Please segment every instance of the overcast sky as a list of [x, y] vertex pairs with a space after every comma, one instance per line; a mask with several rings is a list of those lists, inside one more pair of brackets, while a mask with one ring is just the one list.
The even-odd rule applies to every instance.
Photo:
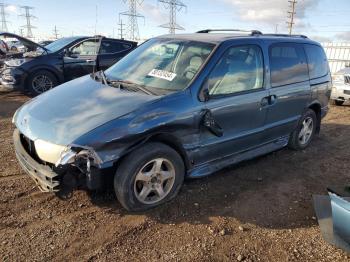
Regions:
[[[22, 12], [20, 6], [27, 5], [34, 7], [33, 14], [37, 17], [32, 23], [36, 28], [32, 31], [37, 38], [49, 38], [53, 36], [53, 29], [56, 24], [60, 36], [81, 35], [91, 35], [95, 34], [96, 13], [97, 6], [97, 24], [96, 29], [97, 33], [109, 36], [117, 37], [119, 13], [127, 10], [127, 4], [121, 0], [62, 0], [58, 1], [52, 0], [7, 0], [8, 26], [10, 32], [19, 33], [20, 26], [25, 24], [25, 20], [19, 16]], [[289, 5], [288, 0], [183, 0], [182, 2], [187, 5], [187, 9], [180, 10], [177, 15], [177, 22], [186, 29], [182, 32], [193, 32], [207, 28], [229, 28], [256, 29], [266, 32], [274, 32], [277, 26], [278, 33], [287, 33], [287, 12]], [[305, 34], [319, 41], [350, 41], [350, 0], [297, 0], [295, 33]], [[158, 26], [168, 22], [168, 10], [156, 0], [145, 0], [138, 8], [138, 12], [144, 15], [145, 19], [139, 19], [139, 27], [140, 37], [144, 39], [154, 36], [167, 33], [167, 29]], [[128, 22], [124, 16], [123, 23]]]

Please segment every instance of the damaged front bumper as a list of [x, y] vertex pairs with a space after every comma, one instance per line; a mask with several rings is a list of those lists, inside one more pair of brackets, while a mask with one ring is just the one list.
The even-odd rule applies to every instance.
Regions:
[[35, 182], [38, 186], [41, 191], [46, 192], [55, 192], [59, 191], [59, 174], [55, 173], [49, 166], [40, 164], [29, 155], [26, 151], [21, 142], [19, 132], [16, 128], [13, 135], [14, 144], [16, 156], [21, 166], [26, 172]]
[[[43, 152], [38, 155], [39, 150], [35, 148], [37, 144], [33, 140], [34, 153], [28, 151], [23, 144], [23, 139], [18, 129], [15, 129], [13, 136], [15, 150], [16, 156], [21, 166], [26, 172], [35, 182], [41, 191], [46, 192], [55, 192], [71, 190], [81, 185], [85, 185], [92, 190], [100, 188], [102, 185], [101, 171], [97, 165], [101, 161], [95, 152], [90, 149], [73, 146], [67, 147], [66, 150], [62, 151], [60, 157], [56, 163], [45, 162], [40, 156]], [[47, 152], [48, 155], [51, 152]]]

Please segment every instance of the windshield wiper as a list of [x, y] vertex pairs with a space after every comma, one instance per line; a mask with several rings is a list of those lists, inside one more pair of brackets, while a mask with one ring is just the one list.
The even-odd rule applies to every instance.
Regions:
[[152, 95], [156, 95], [155, 93], [150, 91], [150, 90], [143, 86], [126, 80], [111, 80], [107, 78], [106, 79], [108, 85], [122, 89], [129, 90], [137, 92], [137, 91], [141, 91], [147, 94]]
[[107, 78], [103, 70], [101, 70], [91, 74], [91, 77], [95, 80], [101, 81], [104, 85], [106, 85], [136, 92], [141, 91], [147, 94], [152, 95], [156, 95], [156, 94], [150, 91], [150, 90], [143, 86], [126, 80], [112, 80]]

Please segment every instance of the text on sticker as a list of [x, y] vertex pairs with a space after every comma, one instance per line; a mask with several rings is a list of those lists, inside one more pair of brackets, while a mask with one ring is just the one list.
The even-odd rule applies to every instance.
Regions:
[[148, 75], [151, 76], [167, 80], [168, 81], [172, 81], [176, 76], [176, 74], [171, 72], [157, 69], [152, 69]]

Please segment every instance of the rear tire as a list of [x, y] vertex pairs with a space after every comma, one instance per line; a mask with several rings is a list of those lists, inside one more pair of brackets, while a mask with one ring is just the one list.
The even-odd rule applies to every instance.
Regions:
[[315, 134], [317, 125], [317, 119], [316, 115], [314, 111], [310, 109], [309, 108], [301, 118], [296, 129], [293, 131], [290, 137], [288, 145], [291, 149], [298, 150], [302, 150], [306, 148], [311, 142]]
[[179, 154], [173, 149], [166, 145], [161, 143], [154, 142], [146, 144], [128, 155], [121, 163], [114, 177], [114, 187], [117, 198], [124, 208], [130, 211], [142, 211], [150, 209], [169, 201], [175, 197], [179, 191], [184, 181], [185, 169], [183, 161]]
[[333, 104], [337, 106], [342, 106], [344, 103], [344, 101], [340, 100], [333, 100]]
[[35, 96], [45, 92], [51, 89], [57, 85], [58, 83], [57, 79], [55, 75], [49, 71], [45, 70], [40, 70], [33, 73], [29, 76], [27, 81], [29, 90], [32, 95]]

